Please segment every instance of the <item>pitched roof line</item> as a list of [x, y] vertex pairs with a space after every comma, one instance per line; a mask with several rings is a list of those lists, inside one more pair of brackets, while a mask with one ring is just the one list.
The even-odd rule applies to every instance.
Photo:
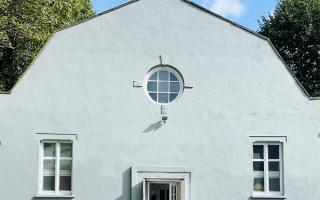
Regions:
[[126, 6], [137, 2], [141, 0], [131, 0], [127, 2], [120, 5], [107, 10], [97, 14], [96, 15], [89, 18], [83, 20], [79, 22], [62, 28], [57, 30], [57, 31], [54, 32], [56, 33], [64, 30], [78, 25], [86, 22], [101, 16], [105, 14], [109, 13], [122, 8]]
[[121, 8], [139, 1], [140, 0], [132, 0], [127, 2], [113, 8], [109, 9], [94, 16], [83, 20], [79, 22], [62, 28], [57, 30], [50, 36], [46, 42], [33, 59], [26, 69], [18, 79], [11, 89], [8, 91], [1, 91], [0, 89], [0, 96], [1, 94], [5, 94], [7, 95], [11, 94], [14, 89], [25, 75], [30, 68], [38, 58], [43, 51], [54, 36], [57, 33], [66, 29], [73, 27], [91, 20], [100, 16], [111, 12], [117, 10]]
[[264, 39], [268, 39], [268, 37], [266, 37], [252, 30], [237, 23], [222, 16], [208, 9], [203, 7], [200, 5], [195, 3], [190, 0], [181, 0], [183, 1], [189, 4], [190, 4], [195, 7], [210, 14], [227, 22], [231, 24], [248, 32]]
[[224, 21], [230, 23], [230, 24], [242, 29], [243, 30], [248, 32], [249, 33], [266, 40], [274, 51], [278, 57], [285, 66], [298, 85], [299, 87], [307, 97], [311, 100], [320, 100], [320, 97], [312, 97], [302, 84], [297, 78], [294, 74], [294, 73], [283, 58], [280, 54], [279, 52], [268, 37], [262, 35], [252, 30], [241, 25], [222, 16], [218, 14], [213, 12], [210, 10], [199, 5], [195, 3], [190, 0], [181, 0], [195, 7], [212, 15], [223, 20]]
[[[278, 57], [285, 66], [296, 82], [305, 95], [311, 100], [320, 100], [320, 97], [312, 97], [308, 92], [303, 86], [301, 82], [297, 79], [293, 72], [285, 61], [280, 54], [268, 37], [266, 37], [252, 30], [241, 25], [222, 16], [214, 12], [195, 3], [190, 0], [180, 0], [191, 5], [216, 17], [220, 19], [247, 32], [261, 38], [266, 40], [274, 51]], [[26, 73], [40, 55], [43, 50], [47, 45], [52, 38], [53, 38], [54, 34], [61, 31], [78, 25], [98, 17], [105, 14], [109, 13], [139, 1], [141, 0], [132, 0], [125, 3], [115, 7], [107, 10], [87, 19], [81, 21], [72, 25], [65, 27], [62, 28], [56, 31], [55, 31], [42, 48], [32, 62], [27, 68], [23, 74], [22, 74], [13, 87], [10, 91], [0, 91], [0, 94], [11, 94], [13, 90], [21, 79], [23, 78]]]

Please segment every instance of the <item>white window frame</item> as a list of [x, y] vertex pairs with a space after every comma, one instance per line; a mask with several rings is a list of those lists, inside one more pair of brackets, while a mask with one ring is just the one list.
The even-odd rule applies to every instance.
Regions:
[[[251, 140], [252, 138], [252, 142], [251, 149], [252, 149], [251, 156], [251, 168], [253, 174], [253, 166], [252, 168], [254, 160], [255, 161], [263, 161], [264, 163], [264, 192], [260, 191], [254, 191], [253, 185], [254, 185], [254, 177], [252, 174], [252, 198], [257, 198], [258, 199], [262, 198], [269, 199], [277, 198], [280, 199], [284, 199], [286, 198], [285, 193], [285, 178], [284, 174], [285, 152], [285, 145], [287, 141], [287, 137], [285, 136], [250, 136]], [[270, 192], [269, 189], [269, 172], [268, 170], [269, 166], [269, 161], [279, 161], [280, 179], [280, 192]], [[279, 145], [279, 159], [269, 159], [268, 152], [268, 145]], [[253, 146], [256, 145], [263, 145], [264, 155], [263, 159], [254, 159], [253, 156]]]
[[[168, 65], [158, 65], [150, 70], [147, 74], [144, 81], [144, 90], [149, 99], [153, 102], [159, 105], [167, 105], [178, 100], [182, 95], [184, 91], [184, 80], [180, 72], [173, 67]], [[180, 88], [179, 92], [169, 92], [171, 91], [165, 92], [161, 92], [157, 90], [156, 92], [152, 92], [152, 93], [159, 94], [164, 93], [168, 94], [168, 103], [161, 103], [158, 101], [158, 97], [157, 96], [157, 101], [153, 100], [150, 95], [147, 87], [149, 81], [152, 82], [156, 82], [158, 88], [158, 83], [163, 81], [159, 81], [159, 75], [157, 75], [157, 80], [155, 81], [149, 80], [152, 75], [157, 72], [162, 71], [162, 70], [167, 71], [170, 73], [174, 74], [178, 80], [179, 81], [170, 81], [170, 77], [168, 82], [172, 82], [179, 83]], [[170, 101], [170, 94], [177, 94], [177, 96], [174, 100]]]
[[194, 199], [192, 195], [193, 195], [193, 184], [191, 184], [191, 178], [194, 173], [192, 168], [176, 167], [132, 167], [131, 170], [131, 192], [132, 200], [142, 200], [147, 198], [146, 194], [147, 190], [146, 187], [148, 182], [154, 182], [152, 181], [161, 182], [166, 182], [164, 183], [173, 182], [180, 182], [181, 186], [181, 200], [189, 200]]
[[[55, 197], [57, 196], [68, 197], [72, 196], [73, 182], [73, 169], [74, 149], [74, 145], [73, 141], [69, 140], [41, 140], [39, 144], [39, 171], [38, 178], [39, 176], [38, 187], [38, 193], [37, 197], [51, 197], [51, 196]], [[55, 191], [44, 191], [43, 188], [43, 173], [44, 153], [44, 143], [55, 143], [55, 150], [56, 156], [49, 159], [54, 159], [55, 161]], [[72, 144], [72, 157], [70, 158], [63, 158], [63, 159], [72, 161], [71, 168], [71, 190], [69, 191], [61, 191], [60, 188], [60, 159], [61, 161], [60, 152], [60, 144], [63, 143], [68, 143]], [[45, 158], [48, 159], [49, 157]]]

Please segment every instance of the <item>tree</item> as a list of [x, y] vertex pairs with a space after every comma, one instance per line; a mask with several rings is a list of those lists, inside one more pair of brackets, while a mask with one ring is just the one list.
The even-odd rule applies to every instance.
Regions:
[[311, 96], [320, 96], [320, 0], [280, 0], [273, 14], [262, 18], [262, 22], [260, 22], [261, 34], [269, 37], [281, 55], [287, 63], [297, 78]]
[[94, 12], [90, 0], [0, 0], [0, 91], [3, 90], [7, 91], [11, 89], [17, 80], [29, 65], [50, 36], [57, 30], [78, 22], [94, 15]]

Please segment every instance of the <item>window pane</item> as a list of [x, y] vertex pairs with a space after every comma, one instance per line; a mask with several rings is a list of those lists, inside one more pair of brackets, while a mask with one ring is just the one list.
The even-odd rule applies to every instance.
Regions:
[[170, 101], [173, 101], [178, 95], [179, 94], [170, 94]]
[[44, 156], [47, 157], [55, 157], [55, 143], [44, 143]]
[[46, 191], [54, 191], [55, 189], [55, 176], [44, 176], [43, 179], [43, 190]]
[[268, 153], [269, 159], [279, 159], [279, 145], [268, 145]]
[[72, 168], [72, 161], [70, 160], [60, 160], [60, 170], [71, 170]]
[[263, 145], [253, 145], [253, 158], [256, 159], [264, 159], [263, 150]]
[[149, 79], [150, 80], [157, 80], [157, 72], [153, 74]]
[[172, 73], [170, 73], [170, 81], [178, 81], [177, 77]]
[[149, 198], [147, 199], [154, 200], [175, 200], [171, 198], [169, 198], [169, 193], [170, 187], [169, 189], [169, 184], [160, 184], [152, 183], [150, 184], [149, 193]]
[[169, 83], [167, 82], [159, 82], [159, 92], [168, 92], [169, 90]]
[[168, 81], [169, 79], [169, 72], [167, 71], [163, 70], [158, 72], [159, 74], [159, 80], [162, 81]]
[[254, 191], [264, 191], [264, 178], [254, 178]]
[[279, 192], [280, 190], [280, 178], [269, 178], [269, 190], [275, 192]]
[[170, 85], [170, 92], [179, 92], [180, 90], [180, 83], [176, 82], [171, 82]]
[[264, 171], [264, 162], [262, 161], [254, 161], [253, 164], [253, 170], [256, 171]]
[[62, 191], [71, 191], [71, 176], [60, 176], [60, 183], [59, 190]]
[[61, 143], [60, 146], [60, 156], [63, 157], [72, 157], [72, 144], [70, 143]]
[[273, 162], [272, 160], [270, 163], [269, 161], [269, 171], [279, 171], [280, 167], [279, 166], [279, 162], [277, 161]]
[[166, 195], [165, 194], [166, 190], [160, 190], [160, 200], [166, 200]]
[[157, 102], [162, 103], [168, 103], [168, 94], [158, 94], [159, 96], [159, 101]]
[[147, 90], [151, 92], [157, 92], [157, 82], [148, 82], [147, 86]]
[[150, 97], [155, 101], [157, 102], [157, 94], [155, 93], [149, 93]]
[[44, 170], [54, 171], [55, 169], [55, 160], [44, 160]]

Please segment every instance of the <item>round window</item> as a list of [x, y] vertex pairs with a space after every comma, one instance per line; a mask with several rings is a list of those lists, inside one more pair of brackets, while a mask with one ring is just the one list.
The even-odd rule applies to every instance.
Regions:
[[170, 67], [160, 66], [151, 70], [148, 74], [146, 78], [147, 78], [146, 85], [147, 83], [147, 92], [149, 96], [153, 101], [158, 103], [161, 104], [167, 104], [177, 99], [181, 94], [183, 90], [183, 80], [179, 72]]

